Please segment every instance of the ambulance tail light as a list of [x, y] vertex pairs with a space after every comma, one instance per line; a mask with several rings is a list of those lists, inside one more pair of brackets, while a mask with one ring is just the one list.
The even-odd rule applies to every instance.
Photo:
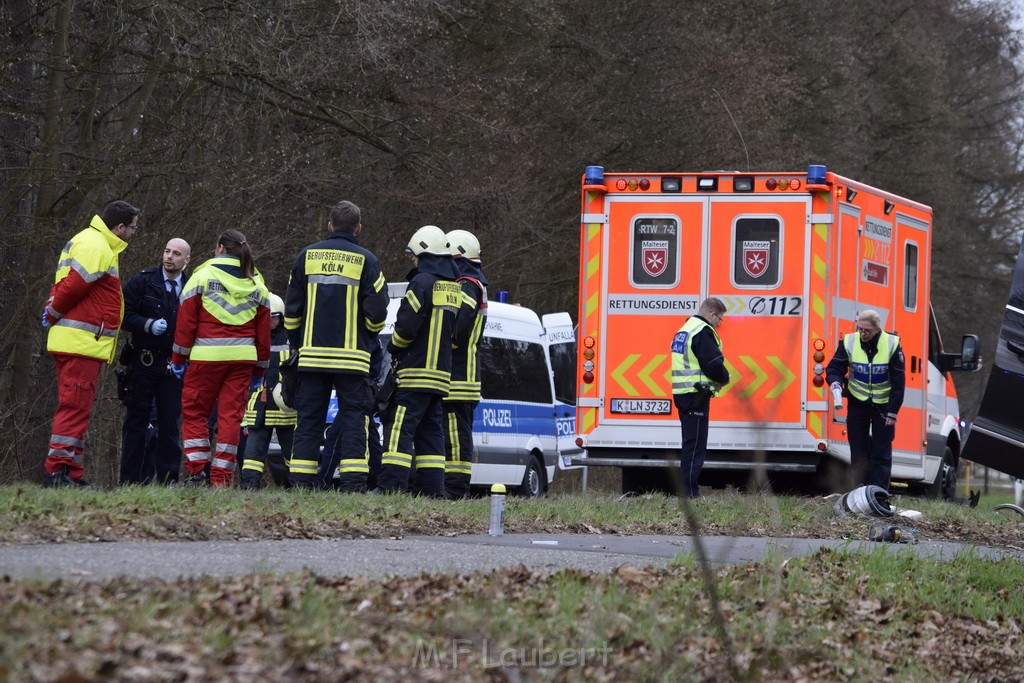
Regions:
[[814, 352], [812, 356], [814, 363], [812, 369], [813, 373], [812, 384], [816, 387], [822, 387], [825, 383], [824, 373], [826, 368], [823, 364], [825, 358], [824, 354], [825, 342], [821, 339], [815, 339], [813, 343]]
[[584, 371], [582, 379], [585, 384], [592, 384], [595, 380], [594, 370], [596, 366], [594, 362], [596, 341], [593, 337], [589, 335], [583, 338], [583, 345], [584, 349], [582, 353], [584, 359], [583, 368]]

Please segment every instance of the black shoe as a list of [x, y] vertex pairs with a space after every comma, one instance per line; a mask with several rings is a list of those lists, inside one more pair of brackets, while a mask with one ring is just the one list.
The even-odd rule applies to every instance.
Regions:
[[188, 488], [209, 487], [210, 485], [209, 475], [204, 471], [202, 471], [185, 479], [181, 484], [182, 487]]
[[63, 468], [55, 473], [46, 475], [43, 482], [44, 488], [81, 488], [93, 490], [98, 490], [98, 487], [91, 485], [83, 479], [74, 480], [68, 475], [67, 468]]
[[254, 477], [245, 477], [243, 476], [239, 483], [239, 488], [242, 490], [259, 490], [261, 487], [261, 480]]

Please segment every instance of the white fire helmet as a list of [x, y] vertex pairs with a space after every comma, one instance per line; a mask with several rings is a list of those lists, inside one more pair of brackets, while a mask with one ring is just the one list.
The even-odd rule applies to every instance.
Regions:
[[446, 235], [438, 226], [428, 225], [422, 227], [415, 232], [407, 245], [406, 250], [416, 256], [426, 253], [445, 256], [449, 255], [448, 241]]
[[278, 314], [283, 316], [285, 313], [285, 305], [283, 300], [277, 295], [273, 293], [269, 293], [271, 315], [276, 315]]
[[466, 258], [472, 261], [480, 262], [480, 244], [477, 238], [471, 233], [465, 230], [454, 230], [447, 233], [447, 237], [452, 256], [456, 258]]

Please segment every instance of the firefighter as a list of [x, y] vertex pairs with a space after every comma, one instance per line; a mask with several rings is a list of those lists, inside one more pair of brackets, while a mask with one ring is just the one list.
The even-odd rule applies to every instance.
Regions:
[[42, 312], [41, 326], [47, 330], [47, 349], [55, 360], [58, 397], [58, 406], [54, 414], [48, 454], [45, 460], [45, 486], [85, 486], [83, 458], [84, 439], [91, 415], [101, 364], [113, 362], [124, 302], [119, 274], [119, 256], [138, 229], [138, 216], [142, 211], [122, 199], [106, 204], [101, 214], [93, 217], [88, 227], [74, 236], [63, 248], [55, 275], [55, 281]]
[[882, 331], [880, 316], [875, 310], [863, 310], [857, 317], [855, 332], [846, 335], [827, 366], [826, 377], [831, 386], [845, 386], [844, 393], [848, 398], [847, 430], [851, 454], [851, 488], [861, 485], [876, 485], [888, 491], [892, 464], [892, 445], [898, 411], [903, 403], [905, 387], [905, 360], [898, 336]]
[[[251, 250], [244, 235], [234, 228], [219, 235], [214, 257], [199, 267], [188, 281], [181, 296], [173, 348], [171, 369], [175, 376], [184, 378], [182, 401], [185, 467], [189, 475], [185, 485], [223, 487], [230, 486], [236, 468], [241, 425], [249, 392], [261, 388], [270, 357], [270, 324], [269, 293], [259, 272], [255, 269]], [[207, 423], [216, 403], [217, 409], [216, 447], [212, 449]]]
[[709, 424], [710, 399], [719, 389], [730, 381], [722, 350], [722, 343], [716, 329], [722, 322], [726, 307], [720, 299], [712, 297], [703, 301], [697, 314], [689, 318], [673, 338], [671, 346], [672, 360], [672, 388], [674, 402], [679, 412], [682, 432], [680, 467], [682, 494], [690, 498], [699, 498], [698, 482], [706, 454]]
[[269, 468], [274, 485], [287, 488], [289, 476], [288, 462], [290, 458], [296, 419], [296, 411], [284, 404], [279, 373], [280, 365], [288, 359], [290, 355], [287, 333], [283, 325], [285, 308], [283, 300], [272, 292], [269, 296], [271, 316], [271, 357], [263, 388], [250, 396], [245, 416], [245, 423], [248, 429], [240, 480], [240, 488], [247, 490], [260, 488], [267, 463], [271, 437], [276, 430], [280, 452], [270, 456]]
[[453, 230], [447, 234], [450, 250], [460, 274], [457, 280], [462, 290], [462, 300], [453, 332], [452, 373], [449, 395], [443, 400], [446, 452], [445, 473], [445, 490], [447, 498], [463, 498], [469, 495], [473, 449], [473, 413], [481, 397], [481, 387], [478, 373], [479, 343], [485, 325], [487, 309], [487, 280], [481, 269], [479, 240], [466, 230]]
[[424, 226], [415, 232], [405, 249], [416, 257], [417, 273], [409, 283], [397, 313], [393, 336], [387, 347], [395, 365], [398, 384], [387, 411], [381, 473], [377, 483], [380, 492], [404, 492], [408, 490], [415, 455], [414, 492], [434, 497], [444, 497], [445, 460], [442, 399], [448, 395], [451, 375], [451, 344], [456, 314], [462, 302], [462, 288], [455, 280], [459, 274], [451, 256], [444, 231], [435, 226]]
[[[124, 328], [131, 332], [131, 342], [124, 359], [130, 361], [131, 400], [126, 401], [126, 416], [123, 424], [120, 483], [147, 483], [154, 480], [160, 484], [177, 483], [181, 465], [180, 426], [182, 381], [169, 372], [169, 366], [179, 299], [185, 283], [184, 271], [190, 260], [190, 246], [184, 239], [174, 238], [165, 245], [161, 265], [143, 269], [126, 283], [123, 290], [125, 302]], [[151, 447], [147, 447], [147, 438], [155, 406], [156, 418], [151, 424], [157, 427]]]
[[[287, 291], [285, 323], [291, 348], [298, 351], [298, 381], [293, 401], [297, 414], [297, 424], [290, 463], [290, 482], [295, 487], [312, 488], [326, 485], [336, 466], [340, 467], [339, 489], [346, 492], [362, 492], [366, 490], [368, 467], [366, 452], [368, 419], [373, 399], [367, 379], [370, 367], [371, 347], [383, 327], [387, 312], [388, 298], [386, 283], [376, 256], [357, 242], [362, 229], [360, 208], [349, 201], [341, 201], [331, 211], [327, 239], [308, 246], [299, 253], [291, 272]], [[332, 461], [321, 466], [320, 452], [332, 388], [336, 393], [339, 408], [334, 422], [341, 431], [337, 450], [331, 448]], [[318, 469], [327, 473], [326, 480], [318, 480]]]

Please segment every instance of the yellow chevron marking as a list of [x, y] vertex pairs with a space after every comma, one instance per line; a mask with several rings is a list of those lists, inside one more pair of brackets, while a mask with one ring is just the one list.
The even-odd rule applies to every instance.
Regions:
[[817, 237], [827, 242], [828, 232], [828, 228], [827, 224], [820, 223], [818, 224], [814, 224], [814, 231]]
[[654, 355], [652, 360], [645, 365], [643, 369], [637, 375], [640, 380], [644, 385], [650, 391], [652, 395], [657, 396], [663, 395], [663, 389], [649, 376], [663, 361], [668, 356], [665, 354]]
[[628, 396], [638, 396], [639, 392], [625, 379], [624, 374], [640, 357], [640, 354], [629, 354], [621, 364], [610, 373], [610, 377], [618, 383], [621, 388], [625, 391]]
[[819, 413], [812, 412], [808, 414], [808, 428], [812, 435], [818, 438], [821, 438], [823, 431], [823, 424]]
[[599, 298], [598, 293], [594, 293], [587, 301], [585, 307], [585, 316], [588, 318], [594, 314], [597, 309]]
[[741, 374], [733, 364], [728, 359], [724, 359], [724, 365], [728, 372], [729, 372], [730, 380], [729, 384], [719, 390], [718, 394], [719, 398], [724, 396], [734, 387], [738, 384]]
[[782, 378], [771, 391], [767, 394], [766, 398], [771, 399], [776, 398], [783, 393], [788, 386], [796, 379], [796, 374], [789, 370], [789, 369], [777, 356], [768, 356], [768, 360], [782, 376]]
[[875, 240], [866, 240], [864, 246], [864, 256], [869, 258], [873, 257], [875, 249]]
[[587, 263], [587, 270], [586, 277], [589, 279], [594, 277], [597, 273], [600, 267], [600, 253], [591, 258]]
[[585, 434], [589, 433], [594, 427], [596, 422], [597, 412], [596, 408], [587, 408], [583, 410], [582, 419], [582, 433]]
[[755, 379], [740, 393], [740, 398], [748, 398], [753, 395], [768, 378], [768, 374], [760, 368], [754, 359], [748, 356], [740, 356], [740, 360], [754, 373]]
[[824, 260], [819, 256], [815, 255], [813, 260], [814, 262], [813, 269], [816, 275], [820, 278], [824, 279], [826, 275], [826, 264]]
[[815, 294], [812, 297], [812, 309], [816, 315], [823, 318], [825, 315], [825, 302], [819, 295]]

